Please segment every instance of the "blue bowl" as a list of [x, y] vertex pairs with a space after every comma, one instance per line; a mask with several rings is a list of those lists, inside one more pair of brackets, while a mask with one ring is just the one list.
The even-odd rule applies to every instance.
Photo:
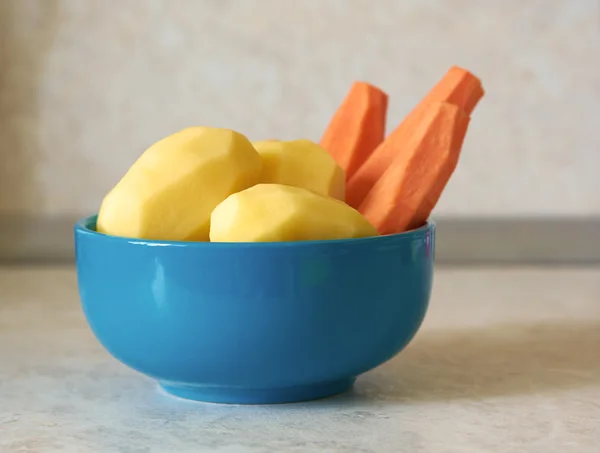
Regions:
[[435, 227], [432, 223], [407, 233], [362, 239], [267, 243], [211, 243], [151, 241], [105, 235], [95, 231], [96, 215], [77, 222], [75, 229], [76, 260], [79, 289], [85, 315], [96, 337], [113, 356], [128, 366], [157, 380], [167, 392], [183, 398], [220, 403], [263, 404], [311, 400], [343, 392], [351, 387], [357, 376], [389, 360], [405, 347], [417, 332], [425, 315], [432, 287]]

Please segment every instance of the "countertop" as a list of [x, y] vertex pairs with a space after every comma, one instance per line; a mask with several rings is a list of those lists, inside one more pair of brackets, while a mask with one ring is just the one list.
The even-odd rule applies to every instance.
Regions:
[[226, 453], [301, 452], [417, 452], [478, 452], [558, 452], [597, 453], [600, 448], [600, 269], [518, 268], [492, 269], [438, 268], [431, 306], [422, 330], [404, 352], [383, 366], [359, 378], [354, 390], [344, 395], [311, 403], [270, 406], [227, 406], [180, 401], [159, 391], [152, 381], [118, 363], [101, 348], [88, 329], [79, 305], [73, 267], [7, 268], [0, 268], [0, 453], [37, 452], [91, 453], [206, 452]]

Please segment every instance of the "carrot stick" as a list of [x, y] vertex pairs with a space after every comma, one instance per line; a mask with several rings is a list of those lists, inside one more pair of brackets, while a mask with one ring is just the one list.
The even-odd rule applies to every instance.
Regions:
[[[401, 137], [393, 137], [387, 139], [392, 147], [397, 150], [396, 158], [370, 191], [358, 210], [383, 234], [398, 233], [423, 223], [433, 208], [456, 166], [469, 121], [469, 116], [459, 107], [453, 104], [442, 102], [431, 102], [423, 111], [421, 119], [410, 132]], [[398, 138], [403, 141], [394, 141]]]
[[449, 70], [390, 135], [387, 139], [378, 146], [364, 163], [348, 180], [347, 185], [346, 202], [353, 207], [358, 207], [376, 182], [391, 164], [399, 151], [397, 145], [404, 143], [406, 138], [423, 119], [423, 111], [433, 102], [447, 102], [456, 105], [469, 116], [472, 112], [484, 93], [480, 80], [465, 69], [453, 66]]
[[321, 146], [327, 150], [341, 167], [345, 170], [347, 180], [361, 166], [376, 147], [383, 141], [385, 134], [385, 128], [388, 100], [388, 95], [377, 87], [364, 82], [355, 82], [352, 86], [345, 99], [332, 118], [320, 142]]

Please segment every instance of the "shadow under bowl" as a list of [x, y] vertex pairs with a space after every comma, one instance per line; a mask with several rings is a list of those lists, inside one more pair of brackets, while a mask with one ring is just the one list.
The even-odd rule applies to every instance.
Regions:
[[435, 235], [433, 222], [407, 233], [360, 239], [267, 243], [220, 243], [153, 241], [105, 235], [95, 231], [96, 216], [91, 216], [75, 224], [76, 261], [79, 290], [85, 316], [96, 337], [115, 358], [132, 368], [157, 380], [167, 392], [183, 398], [220, 403], [263, 404], [302, 401], [331, 396], [349, 389], [357, 376], [387, 361], [403, 349], [415, 335], [425, 316], [432, 287]]

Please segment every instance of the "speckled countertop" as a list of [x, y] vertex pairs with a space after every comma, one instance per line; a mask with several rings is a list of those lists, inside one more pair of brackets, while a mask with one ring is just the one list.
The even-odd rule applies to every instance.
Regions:
[[496, 270], [438, 269], [431, 309], [421, 332], [403, 353], [384, 366], [360, 378], [352, 393], [316, 402], [266, 407], [223, 406], [179, 401], [158, 391], [153, 382], [117, 363], [99, 346], [86, 326], [79, 304], [73, 268], [0, 268], [0, 452], [128, 453], [171, 452], [261, 453], [266, 452], [428, 452], [504, 452], [557, 452], [598, 453], [600, 446], [600, 269], [500, 269]]

